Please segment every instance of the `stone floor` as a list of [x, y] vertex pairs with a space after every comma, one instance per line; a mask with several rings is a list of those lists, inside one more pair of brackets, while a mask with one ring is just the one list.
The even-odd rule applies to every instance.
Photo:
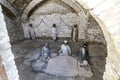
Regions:
[[[33, 41], [31, 40], [25, 40], [21, 42], [17, 42], [13, 44], [12, 45], [12, 50], [15, 56], [15, 59], [17, 67], [19, 72], [20, 80], [102, 80], [103, 73], [105, 69], [104, 70], [105, 62], [106, 53], [105, 50], [100, 45], [96, 44], [90, 44], [89, 47], [90, 60], [92, 65], [91, 66], [92, 71], [94, 74], [95, 75], [91, 78], [77, 77], [77, 76], [73, 78], [73, 77], [56, 76], [46, 74], [46, 73], [35, 72], [31, 71], [30, 64], [31, 63], [27, 63], [27, 61], [29, 57], [29, 56], [33, 56], [37, 53], [39, 53], [41, 48], [44, 44], [46, 42], [48, 42], [50, 45], [51, 52], [56, 53], [57, 53], [60, 48], [60, 44], [64, 41], [60, 40], [56, 41], [56, 42], [51, 40], [47, 40], [41, 39], [43, 40], [38, 39]], [[69, 39], [69, 43], [71, 47], [73, 55], [72, 56], [74, 57], [79, 49], [80, 45], [81, 47], [82, 42], [73, 42], [70, 40]]]

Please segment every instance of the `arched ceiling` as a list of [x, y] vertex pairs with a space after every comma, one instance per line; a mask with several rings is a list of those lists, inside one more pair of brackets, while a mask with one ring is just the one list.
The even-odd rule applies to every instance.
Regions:
[[39, 7], [43, 5], [49, 1], [52, 1], [61, 5], [65, 7], [66, 7], [72, 11], [70, 12], [79, 13], [81, 11], [81, 7], [80, 9], [79, 6], [76, 4], [77, 3], [71, 0], [32, 0], [27, 6], [24, 10], [22, 15], [22, 19], [25, 19], [29, 17], [33, 14], [35, 10], [39, 8]]
[[6, 7], [3, 5], [1, 5], [1, 6], [3, 10], [4, 15], [5, 15], [12, 19], [15, 19], [17, 17], [13, 14], [15, 13], [10, 12], [12, 11], [10, 10]]
[[[59, 0], [44, 0], [44, 1], [42, 1], [34, 6], [33, 8], [30, 10], [29, 14], [27, 16], [29, 18], [36, 10], [39, 9], [39, 7], [42, 7], [42, 6], [47, 5], [52, 8], [55, 4], [58, 4], [58, 5], [56, 5], [56, 8], [57, 8], [57, 6], [59, 5], [59, 6], [61, 6], [62, 9], [62, 5], [64, 7], [71, 11], [71, 12], [73, 12], [73, 13], [77, 13], [76, 10], [73, 9], [72, 7], [65, 3]], [[52, 3], [51, 6], [49, 4]], [[58, 10], [59, 10], [59, 7], [58, 7]], [[52, 12], [52, 9], [51, 9]], [[53, 3], [55, 3], [53, 4]], [[58, 11], [59, 12], [59, 11]], [[65, 12], [65, 11], [64, 12]]]
[[14, 10], [14, 6], [13, 8], [12, 5], [5, 0], [0, 0], [0, 3], [2, 6], [4, 12], [7, 16], [7, 12], [9, 16], [10, 15], [11, 18], [15, 18], [17, 16], [17, 12], [15, 8]]
[[23, 9], [33, 0], [7, 0], [7, 2], [9, 2], [20, 14], [23, 10]]
[[[6, 3], [4, 5], [4, 6], [10, 10], [13, 14], [17, 16], [21, 16], [22, 18], [23, 19], [31, 16], [37, 8], [45, 4], [46, 2], [51, 1], [52, 1], [69, 9], [70, 10], [72, 11], [70, 12], [79, 13], [81, 9], [81, 8], [76, 1], [77, 0], [0, 0], [0, 2]], [[6, 6], [7, 4], [7, 7]]]

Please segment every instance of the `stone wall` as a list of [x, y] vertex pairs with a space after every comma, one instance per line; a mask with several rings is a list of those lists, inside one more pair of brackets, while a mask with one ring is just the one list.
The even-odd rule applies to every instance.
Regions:
[[9, 10], [12, 14], [12, 15], [17, 16], [17, 12], [15, 8], [6, 0], [0, 0], [1, 5], [9, 9], [7, 11]]
[[[79, 23], [80, 19], [79, 16], [75, 15], [77, 14], [72, 13], [68, 13], [66, 14], [62, 14], [64, 15], [58, 14], [46, 15], [42, 15], [34, 17], [32, 17], [32, 20], [26, 24], [24, 25], [23, 30], [24, 28], [25, 37], [27, 38], [29, 37], [28, 30], [28, 24], [31, 23], [35, 26], [34, 27], [36, 33], [38, 37], [45, 37], [43, 36], [47, 37], [51, 37], [51, 32], [52, 24], [56, 23], [55, 24], [57, 25], [58, 33], [58, 37], [71, 37], [71, 30], [74, 24], [78, 24], [78, 26], [83, 27], [85, 26], [82, 26], [87, 24], [83, 24], [83, 25]], [[84, 27], [83, 30], [85, 29]], [[81, 36], [80, 39], [82, 38]], [[81, 31], [80, 33], [82, 33]]]
[[9, 39], [7, 31], [6, 25], [3, 14], [2, 15], [1, 5], [0, 8], [0, 55], [2, 58], [3, 62], [2, 62], [6, 72], [8, 80], [19, 80], [18, 72], [15, 64], [14, 57], [14, 56], [11, 50], [11, 46], [9, 42]]
[[102, 31], [100, 27], [93, 17], [91, 16], [89, 16], [89, 18], [87, 28], [87, 34], [86, 32], [87, 37], [87, 41], [90, 42], [98, 42], [106, 44], [106, 42]]
[[10, 41], [11, 43], [14, 42], [18, 40], [22, 40], [23, 38], [23, 31], [21, 25], [21, 21], [19, 17], [20, 15], [19, 16], [18, 12], [8, 1], [4, 0], [0, 0], [1, 5], [3, 10], [3, 12], [5, 19], [8, 32], [9, 38], [10, 36]]
[[53, 2], [50, 2], [46, 4], [41, 7], [40, 7], [34, 12], [32, 16], [30, 16], [30, 21], [27, 21], [29, 22], [23, 24], [24, 34], [25, 38], [29, 38], [28, 29], [29, 25], [27, 24], [31, 23], [33, 24], [35, 31], [37, 37], [51, 37], [51, 32], [52, 24], [56, 23], [55, 24], [57, 25], [58, 33], [58, 37], [71, 37], [71, 32], [73, 25], [78, 24], [79, 30], [79, 39], [85, 39], [85, 35], [84, 32], [85, 34], [84, 30], [86, 29], [85, 25], [86, 27], [86, 19], [84, 15], [83, 16], [83, 12], [80, 12], [78, 16], [76, 13], [71, 12], [71, 10], [63, 6]]
[[[31, 10], [35, 9], [35, 5], [36, 7], [39, 6], [38, 4], [40, 3], [40, 4], [44, 5], [42, 4], [43, 0], [31, 0], [33, 1], [29, 0], [32, 2], [28, 2], [30, 3], [24, 8], [22, 16], [21, 16], [23, 21], [26, 21], [26, 19], [28, 16], [28, 15], [31, 11]], [[81, 10], [79, 6], [78, 7], [77, 3], [75, 3], [75, 0], [46, 0], [44, 3], [48, 1], [57, 2], [55, 3], [62, 4], [58, 2], [61, 2], [65, 4], [64, 6], [69, 6], [69, 9], [70, 7], [73, 11], [74, 9], [74, 12], [79, 13]], [[20, 0], [18, 0], [18, 1], [19, 1]], [[36, 6], [36, 5], [37, 5], [38, 6]]]
[[16, 41], [24, 39], [23, 38], [23, 32], [22, 28], [19, 21], [18, 23], [16, 19], [14, 20], [13, 20], [9, 17], [7, 16], [9, 15], [4, 15], [5, 17], [6, 25], [8, 32], [9, 38], [10, 36], [10, 41], [11, 43]]
[[92, 18], [94, 17], [90, 17], [87, 23], [87, 19], [86, 17], [82, 11], [82, 9], [79, 13], [79, 15], [78, 15], [75, 13], [73, 13], [68, 9], [60, 5], [53, 3], [55, 4], [51, 3], [49, 4], [48, 4], [44, 6], [37, 9], [31, 17], [29, 22], [28, 20], [28, 22], [23, 24], [24, 34], [25, 38], [29, 38], [28, 27], [29, 27], [29, 23], [32, 23], [34, 27], [36, 35], [38, 36], [36, 37], [51, 37], [51, 32], [52, 24], [54, 24], [54, 22], [57, 26], [58, 32], [58, 34], [59, 32], [58, 37], [71, 37], [71, 31], [74, 24], [78, 24], [79, 32], [79, 39], [83, 39], [89, 42], [98, 42], [106, 44], [106, 42], [102, 31], [100, 27], [97, 22]]

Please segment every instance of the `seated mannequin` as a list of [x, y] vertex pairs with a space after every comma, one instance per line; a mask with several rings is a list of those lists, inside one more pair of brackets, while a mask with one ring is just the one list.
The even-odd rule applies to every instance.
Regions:
[[42, 48], [41, 53], [41, 57], [44, 62], [46, 60], [44, 59], [51, 58], [51, 53], [50, 52], [49, 45], [50, 44], [46, 43], [45, 44]]
[[45, 44], [42, 48], [40, 55], [39, 57], [38, 55], [38, 59], [32, 62], [31, 66], [33, 71], [43, 71], [44, 72], [46, 70], [49, 59], [50, 57], [51, 59], [51, 55], [48, 43], [45, 43]]
[[83, 44], [83, 45], [80, 49], [78, 57], [79, 57], [79, 60], [81, 64], [81, 66], [87, 66], [88, 64], [89, 57], [87, 48], [87, 44]]
[[71, 55], [71, 50], [68, 44], [67, 40], [66, 39], [62, 45], [61, 46], [61, 50], [60, 48], [59, 55], [62, 56], [66, 56]]

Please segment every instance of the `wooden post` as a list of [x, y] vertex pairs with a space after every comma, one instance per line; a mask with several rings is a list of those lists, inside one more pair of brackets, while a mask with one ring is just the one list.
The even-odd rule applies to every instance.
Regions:
[[0, 55], [0, 75], [2, 79], [3, 80], [7, 80], [7, 76], [3, 65], [2, 63], [2, 59]]

